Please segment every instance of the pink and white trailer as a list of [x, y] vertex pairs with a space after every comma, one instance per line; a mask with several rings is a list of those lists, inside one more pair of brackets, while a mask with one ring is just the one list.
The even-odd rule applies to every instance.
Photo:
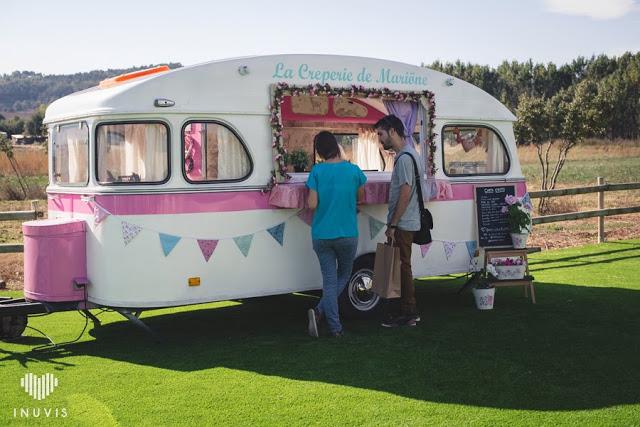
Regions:
[[304, 183], [315, 158], [312, 146], [313, 135], [323, 129], [336, 133], [346, 159], [360, 166], [368, 177], [365, 201], [359, 208], [359, 246], [351, 280], [341, 297], [342, 309], [353, 314], [371, 314], [380, 301], [370, 290], [376, 244], [384, 239], [388, 191], [393, 155], [382, 150], [373, 131], [374, 122], [390, 112], [402, 117], [427, 171], [424, 183], [427, 205], [434, 217], [433, 243], [413, 249], [414, 277], [466, 272], [477, 249], [478, 232], [473, 190], [479, 186], [512, 184], [518, 197], [527, 191], [517, 155], [512, 125], [515, 117], [504, 105], [479, 88], [458, 79], [427, 68], [378, 59], [322, 55], [279, 55], [222, 60], [171, 70], [165, 67], [119, 76], [53, 102], [46, 111], [45, 123], [49, 131], [48, 220], [25, 223], [25, 298], [21, 301], [3, 301], [0, 308], [25, 304], [22, 314], [38, 310], [28, 305], [43, 304], [48, 312], [60, 307], [111, 307], [131, 318], [147, 309], [321, 289], [321, 273], [310, 241], [310, 213], [305, 206], [306, 193]]

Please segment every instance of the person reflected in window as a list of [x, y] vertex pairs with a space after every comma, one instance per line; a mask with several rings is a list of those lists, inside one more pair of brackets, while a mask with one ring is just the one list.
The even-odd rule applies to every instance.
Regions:
[[350, 277], [358, 243], [357, 201], [364, 198], [365, 175], [359, 167], [341, 158], [339, 146], [335, 137], [331, 132], [323, 131], [314, 136], [314, 149], [324, 162], [314, 165], [310, 172], [306, 185], [309, 189], [308, 206], [315, 211], [311, 229], [313, 248], [318, 258], [323, 280], [323, 291], [321, 300], [316, 307], [308, 310], [308, 332], [313, 337], [319, 337], [318, 326], [322, 319], [326, 320], [330, 335], [334, 337], [342, 337], [343, 330], [338, 311], [338, 298], [344, 289]]

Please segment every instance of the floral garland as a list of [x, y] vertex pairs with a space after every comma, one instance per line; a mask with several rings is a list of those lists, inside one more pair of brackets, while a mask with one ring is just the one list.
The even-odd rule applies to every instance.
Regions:
[[353, 85], [346, 88], [333, 88], [328, 84], [319, 84], [304, 86], [294, 86], [280, 81], [273, 88], [273, 102], [270, 108], [271, 115], [270, 122], [272, 130], [272, 144], [275, 167], [272, 171], [270, 181], [264, 191], [269, 191], [282, 180], [288, 180], [292, 177], [286, 171], [285, 159], [287, 151], [284, 145], [281, 106], [285, 96], [298, 96], [302, 95], [315, 96], [327, 96], [357, 98], [379, 98], [383, 100], [391, 100], [405, 102], [422, 102], [428, 113], [428, 133], [426, 142], [429, 148], [429, 155], [428, 159], [430, 176], [434, 176], [436, 172], [434, 158], [436, 147], [434, 128], [435, 110], [435, 102], [434, 95], [431, 91], [415, 92], [394, 91], [387, 88], [367, 88]]

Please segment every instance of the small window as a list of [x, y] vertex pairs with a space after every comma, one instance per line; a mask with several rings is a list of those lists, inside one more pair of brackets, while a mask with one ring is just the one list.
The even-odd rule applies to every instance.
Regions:
[[100, 184], [153, 183], [163, 183], [169, 178], [168, 137], [168, 130], [165, 124], [159, 123], [120, 123], [99, 125], [97, 129], [97, 178]]
[[248, 152], [236, 134], [224, 125], [212, 122], [191, 122], [184, 127], [182, 132], [183, 146], [183, 158], [184, 172], [188, 181], [192, 182], [235, 181], [245, 179], [251, 173], [252, 165]]
[[88, 182], [88, 155], [89, 131], [85, 122], [54, 126], [51, 131], [52, 141], [52, 161], [53, 183], [63, 185], [86, 185]]
[[442, 136], [443, 150], [443, 162], [445, 174], [449, 176], [497, 175], [506, 174], [510, 167], [509, 160], [504, 144], [498, 135], [492, 130], [485, 127], [459, 125], [461, 126], [446, 126], [443, 130]]

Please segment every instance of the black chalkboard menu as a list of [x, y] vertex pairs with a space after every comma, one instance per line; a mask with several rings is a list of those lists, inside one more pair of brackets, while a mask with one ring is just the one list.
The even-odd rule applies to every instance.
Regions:
[[505, 197], [509, 195], [515, 196], [515, 185], [499, 185], [497, 186], [479, 186], [475, 187], [475, 202], [478, 231], [478, 245], [481, 247], [506, 246], [511, 246], [512, 244], [506, 215], [501, 212], [501, 207], [506, 206]]

